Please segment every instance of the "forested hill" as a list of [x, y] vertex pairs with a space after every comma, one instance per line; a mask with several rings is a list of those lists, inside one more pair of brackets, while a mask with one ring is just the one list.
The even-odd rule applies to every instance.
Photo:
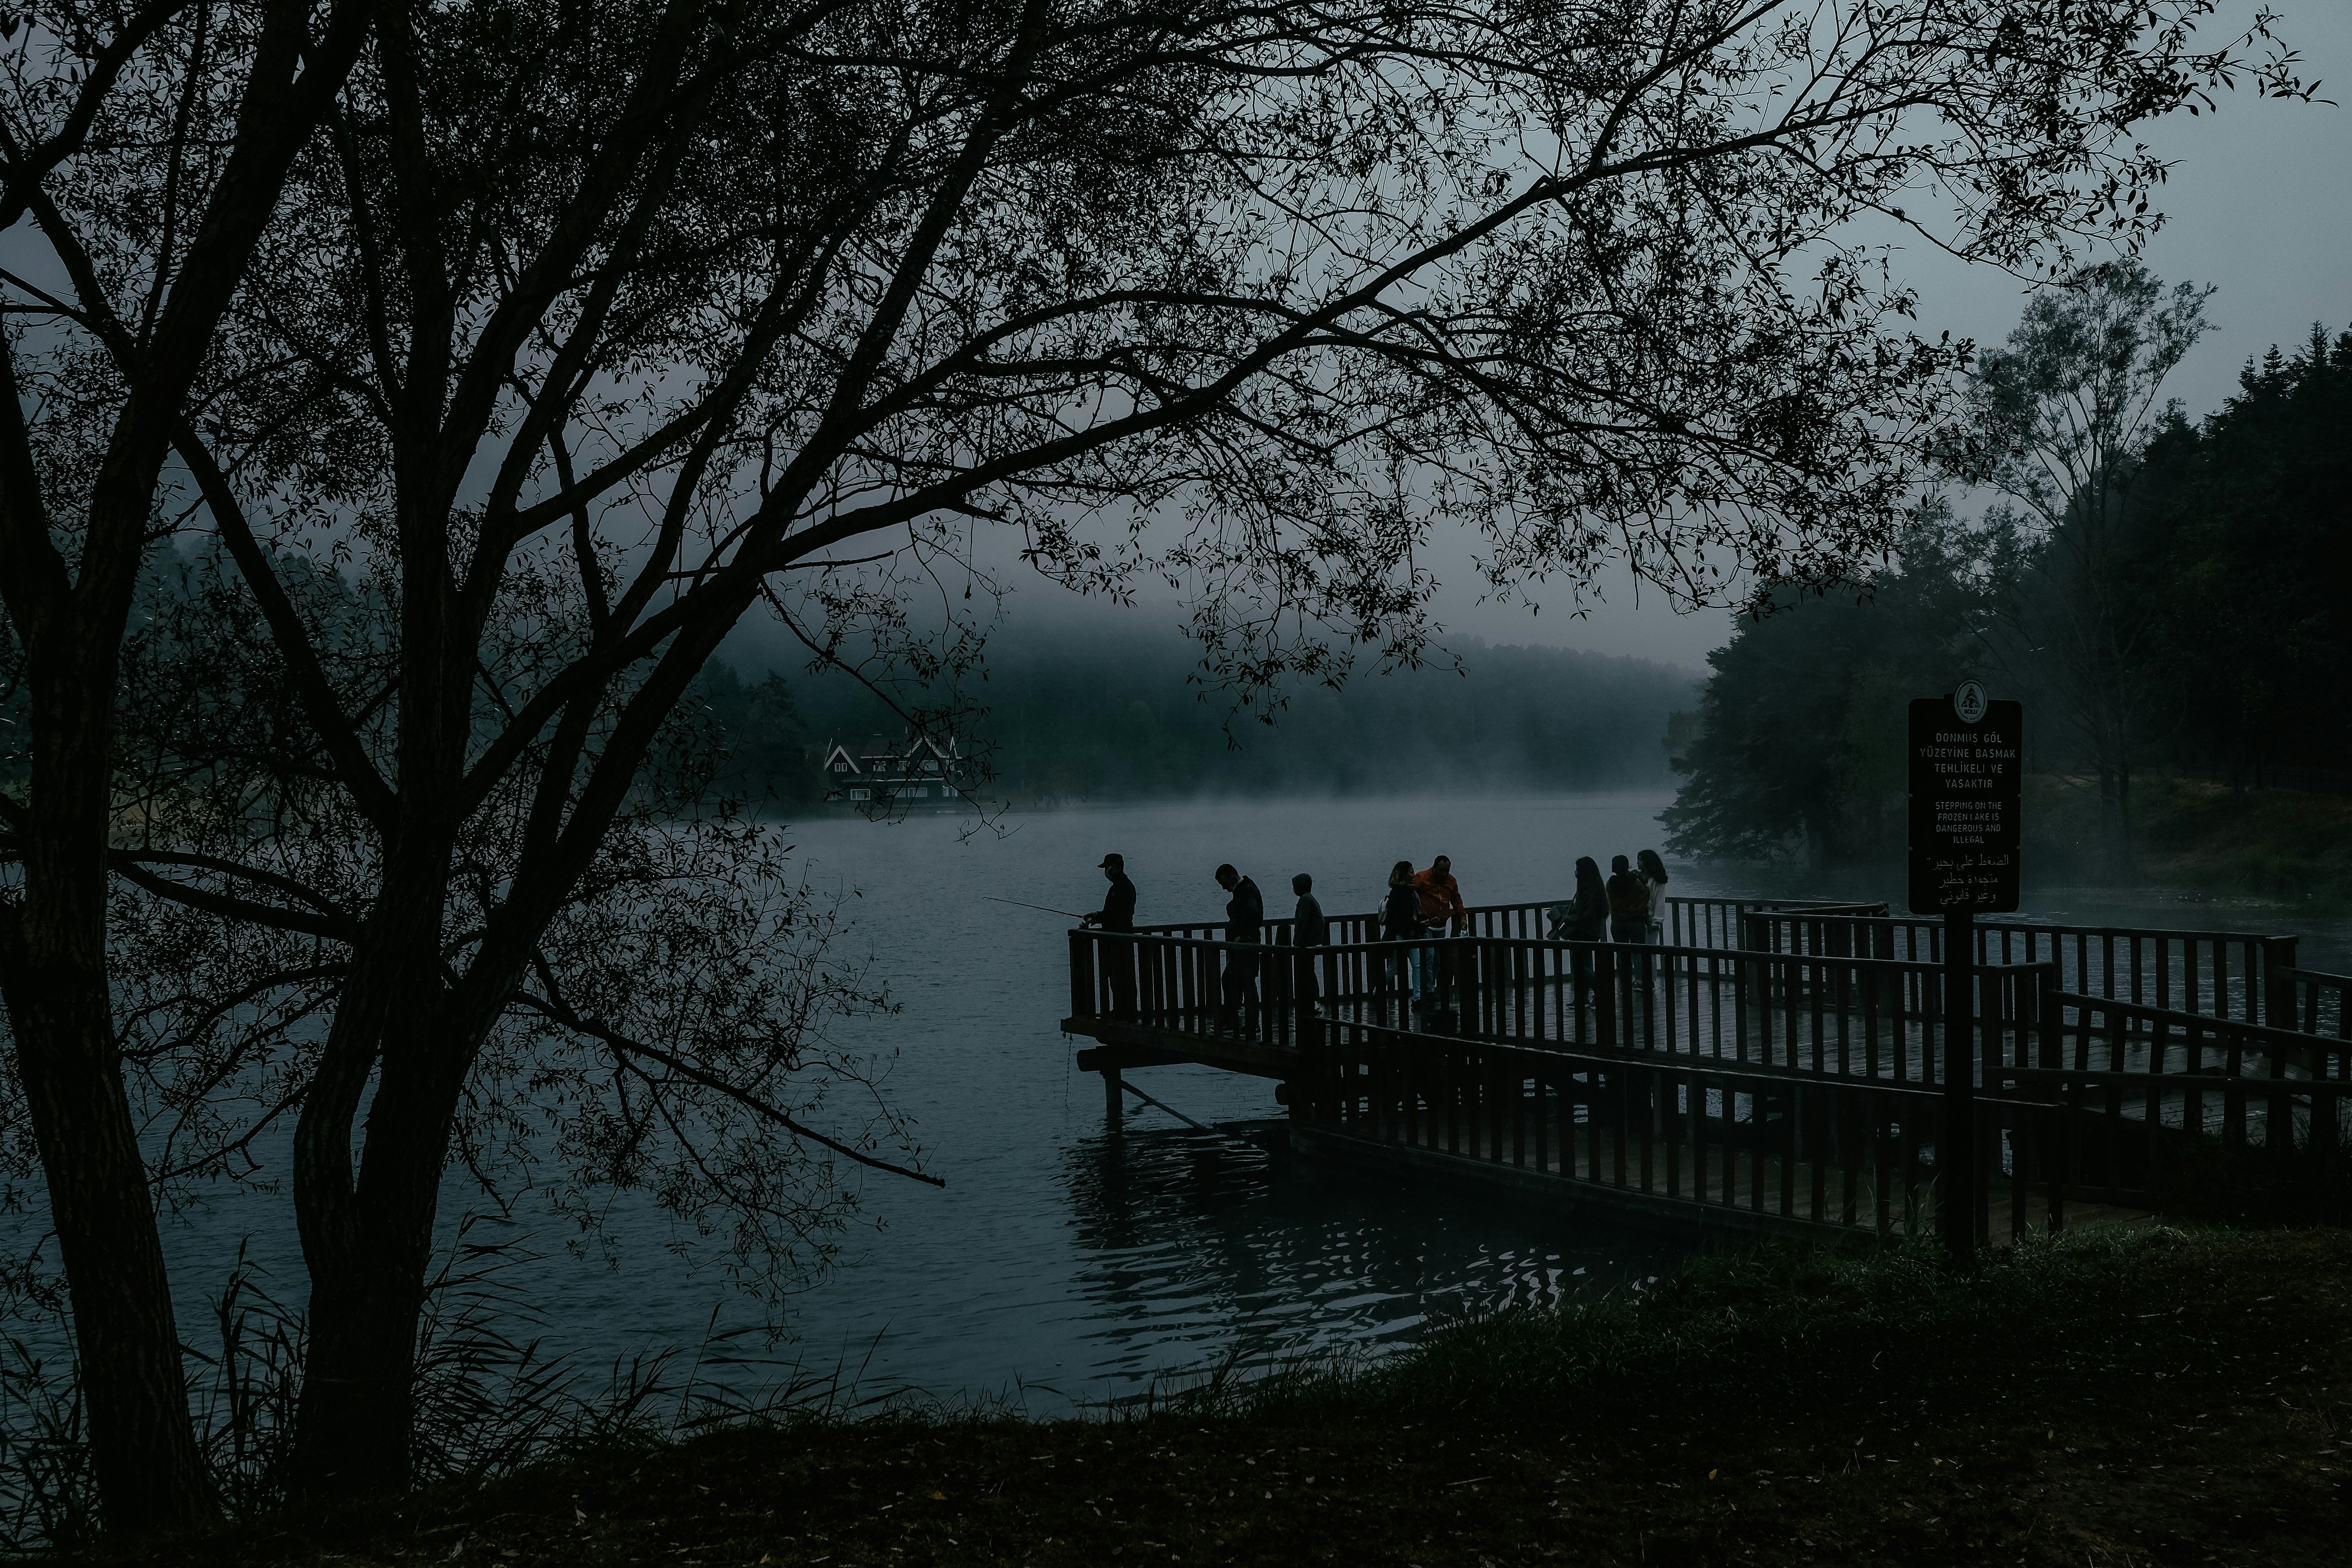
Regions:
[[[1272, 727], [1229, 712], [1222, 697], [1192, 682], [1198, 649], [1172, 629], [1150, 625], [1029, 627], [1016, 618], [991, 641], [987, 679], [969, 689], [987, 709], [964, 745], [986, 753], [994, 776], [990, 794], [1022, 801], [1138, 798], [1201, 793], [1368, 794], [1607, 790], [1661, 786], [1671, 780], [1664, 742], [1669, 712], [1693, 705], [1696, 673], [1648, 661], [1547, 647], [1489, 646], [1473, 637], [1451, 644], [1463, 667], [1356, 676], [1338, 693], [1319, 687], [1297, 691]], [[904, 729], [880, 703], [845, 676], [808, 674], [779, 649], [772, 664], [739, 643], [705, 678], [703, 698], [745, 765], [770, 779], [781, 799], [805, 799], [816, 784], [814, 765], [794, 772], [784, 763], [809, 744]]]

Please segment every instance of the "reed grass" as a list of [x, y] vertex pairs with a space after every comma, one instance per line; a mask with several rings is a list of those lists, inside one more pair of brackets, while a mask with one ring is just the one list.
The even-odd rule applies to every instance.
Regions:
[[[420, 1333], [412, 1466], [422, 1487], [466, 1489], [568, 1455], [674, 1446], [714, 1429], [856, 1419], [901, 1400], [903, 1390], [863, 1384], [864, 1369], [774, 1353], [761, 1328], [719, 1329], [717, 1310], [698, 1342], [621, 1355], [602, 1365], [545, 1349], [543, 1316], [515, 1279], [538, 1257], [492, 1222], [471, 1217], [460, 1225], [430, 1284]], [[236, 1528], [285, 1508], [306, 1337], [304, 1316], [274, 1295], [268, 1274], [242, 1246], [222, 1288], [210, 1300], [204, 1338], [184, 1346], [190, 1412], [224, 1520]], [[37, 1334], [0, 1334], [0, 1558], [69, 1553], [97, 1545], [100, 1521], [70, 1337], [60, 1304]]]

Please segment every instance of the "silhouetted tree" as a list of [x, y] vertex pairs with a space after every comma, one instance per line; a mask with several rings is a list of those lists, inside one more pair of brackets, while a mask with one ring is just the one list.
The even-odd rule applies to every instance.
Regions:
[[10, 1031], [10, 1087], [21, 1093], [44, 1170], [59, 1257], [68, 1279], [93, 1465], [110, 1523], [124, 1529], [198, 1520], [212, 1505], [184, 1406], [181, 1354], [145, 1165], [122, 1079], [110, 989], [108, 860], [120, 651], [142, 567], [164, 523], [165, 465], [190, 416], [223, 386], [220, 338], [296, 161], [330, 113], [376, 11], [370, 4], [162, 0], [129, 8], [67, 0], [11, 13], [0, 55], [0, 227], [15, 238], [5, 291], [12, 322], [0, 364], [0, 595], [7, 686], [23, 695], [24, 729], [8, 736], [16, 783], [0, 799], [0, 979]]
[[2352, 331], [2329, 339], [2317, 328], [2293, 354], [2273, 349], [2244, 368], [2238, 395], [2199, 426], [2175, 416], [2151, 443], [2134, 500], [2145, 510], [2140, 547], [2158, 639], [2143, 678], [2155, 691], [2176, 759], [2257, 787], [2284, 776], [2340, 787], [2352, 770], [2352, 714], [2328, 698], [2352, 664], [2352, 606], [2342, 589], [2352, 574]]
[[1923, 507], [1902, 542], [1898, 563], [1879, 573], [1863, 592], [1811, 599], [1790, 595], [1770, 613], [1744, 622], [1709, 658], [1712, 668], [1676, 765], [1686, 779], [1662, 818], [1675, 853], [1708, 858], [1759, 860], [1798, 849], [1818, 863], [1895, 851], [1903, 842], [1908, 699], [1948, 689], [1978, 668], [1990, 609], [1980, 540], [1937, 500]]
[[[0, 561], [31, 709], [32, 763], [0, 853], [26, 868], [0, 930], [0, 972], [42, 1142], [78, 1306], [137, 1327], [83, 1335], [86, 1372], [135, 1450], [178, 1466], [166, 1488], [110, 1469], [123, 1521], [194, 1509], [184, 1424], [163, 1387], [171, 1321], [116, 1046], [101, 918], [110, 878], [268, 941], [322, 942], [324, 1039], [286, 1055], [294, 1201], [312, 1289], [298, 1456], [313, 1490], [394, 1485], [408, 1474], [413, 1353], [441, 1177], [476, 1124], [550, 1053], [578, 1052], [560, 1081], [659, 1079], [661, 1111], [791, 1119], [741, 1079], [793, 1066], [751, 1043], [772, 1009], [719, 985], [709, 1055], [674, 1051], [596, 1010], [637, 1000], [603, 984], [633, 888], [766, 885], [753, 838], [647, 843], [645, 777], [677, 742], [676, 709], [730, 626], [763, 600], [825, 655], [865, 638], [917, 678], [970, 664], [970, 626], [919, 637], [908, 595], [937, 593], [954, 623], [983, 529], [1057, 582], [1110, 595], [1156, 573], [1191, 592], [1211, 674], [1248, 699], [1426, 647], [1429, 531], [1464, 529], [1496, 591], [1555, 581], [1576, 592], [1620, 560], [1685, 604], [1719, 601], [1745, 579], [1824, 584], [1889, 545], [1954, 349], [1904, 334], [1908, 301], [1851, 237], [1864, 213], [1929, 229], [1961, 256], [2065, 270], [2087, 239], [2138, 236], [2160, 166], [2133, 128], [2238, 79], [2263, 32], [2197, 49], [2210, 0], [1902, 0], [1828, 15], [1807, 4], [1626, 0], [1513, 8], [625, 1], [593, 7], [460, 5], [311, 14], [208, 10], [42, 18], [0, 111], [33, 130], [0, 148], [66, 283], [14, 285], [42, 325], [14, 342]], [[165, 518], [219, 540], [222, 616], [269, 639], [250, 683], [269, 743], [211, 751], [194, 734], [144, 748], [205, 790], [207, 810], [147, 814], [110, 856], [120, 653], [133, 582]], [[115, 102], [105, 52], [147, 60], [122, 138], [89, 143], [70, 105]], [[620, 1139], [614, 1176], [635, 1180], [680, 1137]], [[248, 131], [271, 148], [270, 177], [247, 191], [236, 153]], [[696, 930], [713, 963], [764, 905]], [[121, 426], [135, 463], [88, 434]], [[728, 1193], [756, 1204], [772, 1167]], [[2277, 56], [2257, 80], [2295, 89]]]
[[757, 682], [746, 682], [727, 661], [716, 659], [706, 666], [692, 691], [725, 753], [715, 770], [714, 785], [740, 795], [752, 804], [803, 804], [821, 793], [816, 759], [808, 754], [813, 740], [790, 683], [780, 672], [771, 669]]
[[2135, 544], [2129, 490], [2161, 413], [2157, 399], [2164, 379], [2208, 329], [2202, 307], [2214, 290], [2182, 283], [2168, 290], [2143, 265], [2129, 260], [2093, 267], [2032, 301], [2003, 350], [1985, 355], [1977, 378], [1978, 410], [1991, 452], [1986, 476], [2025, 510], [1996, 509], [1991, 548], [2011, 587], [2002, 599], [2006, 634], [1992, 638], [1993, 657], [2016, 678], [2032, 679], [2063, 706], [2081, 754], [2096, 771], [2110, 868], [2120, 870], [2130, 863], [2132, 769], [2147, 749], [2147, 672], [2158, 628]]

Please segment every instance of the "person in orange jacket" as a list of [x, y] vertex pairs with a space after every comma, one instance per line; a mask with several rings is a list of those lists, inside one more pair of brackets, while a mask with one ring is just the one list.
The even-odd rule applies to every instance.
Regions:
[[[1421, 922], [1425, 931], [1434, 934], [1444, 927], [1451, 934], [1459, 934], [1467, 930], [1466, 910], [1457, 882], [1451, 873], [1450, 857], [1440, 855], [1424, 870], [1413, 876], [1412, 884], [1420, 901]], [[1420, 968], [1420, 1000], [1425, 1003], [1433, 999], [1437, 990], [1439, 951], [1426, 949]]]

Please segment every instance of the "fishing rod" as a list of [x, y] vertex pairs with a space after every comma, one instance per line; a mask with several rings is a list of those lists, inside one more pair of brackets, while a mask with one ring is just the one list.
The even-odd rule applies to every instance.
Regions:
[[988, 901], [997, 901], [1058, 915], [1083, 921], [1089, 917], [1071, 911], [986, 894], [983, 898]]

